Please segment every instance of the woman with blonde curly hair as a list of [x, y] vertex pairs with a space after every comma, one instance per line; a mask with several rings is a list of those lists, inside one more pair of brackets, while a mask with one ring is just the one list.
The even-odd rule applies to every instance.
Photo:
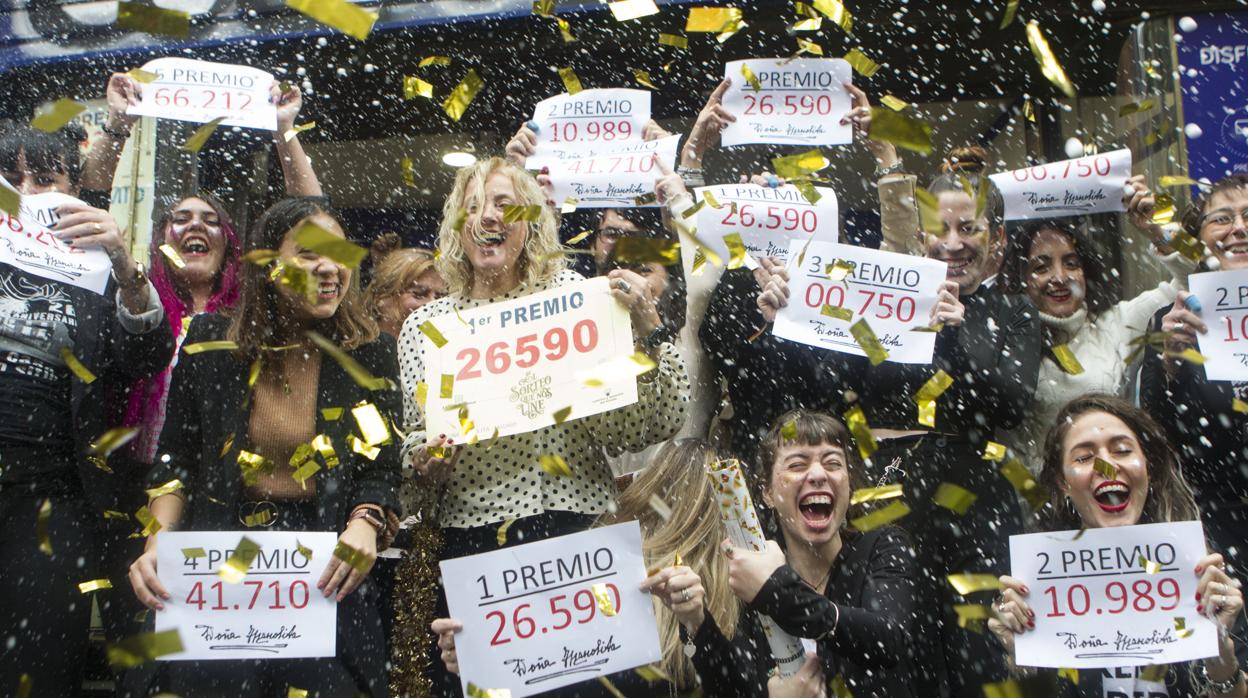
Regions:
[[446, 285], [435, 268], [434, 255], [428, 250], [421, 248], [403, 248], [388, 252], [376, 267], [365, 295], [365, 305], [377, 321], [382, 332], [397, 338], [406, 317], [420, 307], [446, 295]]

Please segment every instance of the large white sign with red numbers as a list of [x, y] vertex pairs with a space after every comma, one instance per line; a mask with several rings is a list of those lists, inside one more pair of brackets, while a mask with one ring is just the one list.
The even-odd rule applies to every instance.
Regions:
[[566, 160], [594, 156], [617, 149], [623, 144], [641, 142], [644, 127], [651, 117], [651, 95], [649, 91], [630, 89], [593, 89], [580, 91], [574, 95], [562, 94], [538, 102], [532, 120], [538, 124], [536, 153], [527, 159], [525, 167], [533, 171]]
[[1011, 574], [1030, 589], [1026, 601], [1035, 615], [1035, 627], [1015, 637], [1017, 665], [1082, 669], [1174, 663], [1217, 655], [1217, 630], [1214, 622], [1196, 612], [1197, 564], [1206, 553], [1202, 524], [1192, 521], [1010, 536]]
[[649, 204], [639, 204], [638, 198], [653, 194], [655, 181], [663, 175], [655, 158], [662, 160], [669, 169], [674, 169], [680, 135], [674, 135], [651, 141], [634, 141], [574, 156], [564, 160], [549, 162], [549, 175], [552, 182], [554, 201], [560, 204], [572, 198], [580, 208], [618, 208], [657, 205], [651, 195]]
[[465, 692], [469, 681], [481, 688], [508, 689], [515, 698], [537, 694], [661, 660], [655, 616], [650, 595], [637, 590], [646, 575], [638, 523], [633, 521], [440, 563], [450, 615], [463, 623], [464, 629], [455, 636], [455, 647]]
[[[843, 59], [812, 59], [760, 58], [727, 62], [724, 75], [733, 83], [723, 97], [722, 106], [737, 118], [721, 132], [722, 145], [767, 144], [818, 146], [850, 144], [853, 138], [852, 125], [841, 125], [839, 120], [851, 110], [851, 98], [843, 85], [852, 82], [852, 67]], [[741, 70], [744, 64], [758, 80], [758, 89], [749, 83]]]
[[454, 435], [456, 442], [493, 438], [536, 430], [554, 424], [554, 412], [570, 407], [566, 419], [575, 419], [630, 405], [637, 401], [636, 372], [605, 376], [603, 386], [586, 385], [585, 376], [610, 360], [635, 353], [630, 315], [611, 295], [606, 278], [601, 276], [511, 300], [430, 319], [447, 342], [440, 348], [426, 335], [423, 344], [427, 393], [425, 409], [426, 433]]
[[732, 257], [724, 237], [738, 234], [751, 257], [787, 257], [790, 243], [795, 240], [805, 241], [813, 238], [825, 242], [838, 242], [838, 199], [832, 189], [814, 187], [820, 198], [812, 205], [795, 186], [788, 185], [776, 188], [747, 184], [727, 184], [696, 188], [698, 199], [705, 202], [708, 191], [720, 207], [715, 209], [706, 203], [697, 213], [697, 230], [700, 238], [725, 259]]
[[1132, 159], [1130, 150], [1122, 149], [1100, 154], [1025, 168], [990, 176], [1004, 197], [1006, 219], [1013, 220], [1052, 218], [1125, 211], [1122, 200], [1124, 187], [1131, 175]]
[[1208, 380], [1229, 381], [1248, 380], [1248, 269], [1190, 274], [1188, 281], [1191, 292], [1199, 299], [1204, 320], [1209, 328], [1207, 333], [1197, 335], [1200, 353], [1205, 357], [1204, 369]]
[[[254, 530], [229, 532], [197, 532], [161, 531], [157, 537], [157, 569], [161, 582], [172, 596], [155, 615], [155, 631], [178, 629], [185, 651], [160, 657], [164, 660], [245, 659], [273, 659], [335, 656], [337, 605], [333, 599], [326, 599], [316, 586], [333, 553], [338, 536], [331, 532], [274, 532]], [[245, 536], [260, 547], [241, 581], [234, 583], [218, 574]]]
[[[77, 286], [102, 295], [110, 278], [112, 266], [106, 253], [99, 249], [74, 248], [56, 238], [50, 228], [58, 219], [56, 208], [68, 203], [83, 204], [79, 200], [61, 193], [50, 192], [22, 197], [19, 215], [15, 217], [0, 209], [0, 262], [44, 278]], [[12, 191], [16, 191], [1, 177], [0, 187]]]
[[830, 350], [862, 356], [867, 355], [850, 331], [850, 326], [862, 320], [866, 321], [893, 362], [926, 364], [932, 362], [936, 333], [929, 330], [931, 312], [939, 290], [946, 277], [946, 263], [927, 258], [881, 251], [856, 246], [819, 242], [805, 243], [799, 240], [790, 243], [788, 268], [791, 276], [789, 304], [777, 314], [772, 332], [779, 337]]
[[141, 102], [127, 109], [128, 114], [204, 123], [223, 117], [222, 125], [277, 130], [276, 107], [270, 102], [269, 91], [274, 79], [271, 74], [255, 68], [180, 58], [161, 58], [146, 63], [142, 69], [157, 74], [157, 79], [141, 86]]

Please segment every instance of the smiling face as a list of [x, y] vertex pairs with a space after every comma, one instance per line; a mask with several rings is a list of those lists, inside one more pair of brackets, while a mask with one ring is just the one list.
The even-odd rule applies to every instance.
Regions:
[[[288, 311], [298, 320], [322, 320], [334, 317], [350, 285], [352, 273], [350, 268], [339, 264], [328, 258], [301, 247], [294, 241], [292, 233], [297, 230], [304, 221], [300, 221], [284, 238], [277, 252], [284, 263], [297, 265], [307, 272], [315, 294], [310, 298], [299, 294], [284, 284], [277, 284], [279, 296]], [[346, 238], [345, 234], [339, 223], [332, 217], [322, 212], [305, 219], [337, 237]]]
[[947, 279], [958, 283], [961, 295], [970, 294], [977, 290], [985, 277], [987, 264], [996, 244], [1000, 243], [1004, 231], [1000, 228], [993, 232], [987, 217], [975, 218], [976, 201], [963, 191], [947, 191], [939, 194], [938, 199], [939, 214], [942, 225], [942, 234], [938, 236], [930, 234], [923, 235], [926, 256], [947, 263]]
[[[446, 295], [446, 286], [440, 275], [435, 270], [431, 269], [418, 276], [411, 286], [397, 295], [385, 297], [377, 301], [378, 319], [383, 329], [396, 336], [404, 321], [410, 313], [422, 306]], [[392, 327], [394, 332], [389, 332]]]
[[495, 172], [487, 176], [484, 183], [484, 201], [478, 201], [472, 194], [466, 203], [468, 215], [464, 226], [460, 233], [462, 244], [475, 276], [519, 280], [521, 260], [528, 231], [528, 224], [522, 220], [510, 224], [504, 223], [504, 207], [520, 203], [511, 178], [503, 172]]
[[191, 196], [175, 205], [170, 216], [170, 223], [166, 228], [164, 242], [172, 246], [186, 264], [181, 268], [169, 264], [171, 273], [180, 285], [185, 285], [209, 282], [216, 278], [224, 263], [227, 244], [219, 215], [207, 201]]
[[603, 213], [593, 239], [593, 251], [596, 265], [601, 270], [611, 258], [616, 242], [619, 238], [627, 236], [636, 237], [645, 233], [632, 221], [625, 218], [613, 209], [605, 209]]
[[777, 449], [769, 480], [763, 491], [764, 501], [775, 510], [787, 542], [794, 545], [798, 540], [817, 547], [836, 539], [848, 509], [851, 489], [846, 454], [842, 447], [826, 443], [815, 445], [786, 444]]
[[1248, 268], [1248, 187], [1237, 187], [1219, 191], [1211, 196], [1206, 205], [1200, 229], [1200, 239], [1219, 262], [1221, 271]]
[[1069, 317], [1083, 307], [1087, 287], [1082, 263], [1072, 241], [1067, 235], [1052, 228], [1043, 228], [1034, 237], [1026, 264], [1026, 292], [1041, 312], [1058, 317]]
[[[1075, 418], [1062, 441], [1062, 490], [1070, 499], [1083, 524], [1089, 528], [1131, 525], [1138, 523], [1148, 497], [1149, 477], [1146, 458], [1133, 430], [1118, 417], [1103, 411], [1092, 411]], [[1106, 465], [1097, 466], [1097, 459], [1103, 460]]]

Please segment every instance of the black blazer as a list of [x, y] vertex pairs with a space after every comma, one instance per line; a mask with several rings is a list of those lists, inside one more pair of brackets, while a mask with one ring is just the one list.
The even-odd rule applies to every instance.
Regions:
[[[160, 437], [158, 455], [148, 481], [157, 485], [176, 478], [184, 482], [187, 505], [183, 515], [183, 527], [194, 530], [229, 530], [241, 527], [238, 510], [242, 489], [241, 471], [236, 461], [240, 450], [247, 449], [251, 407], [248, 383], [249, 368], [229, 351], [212, 351], [181, 357], [172, 376], [165, 426]], [[395, 433], [373, 461], [352, 451], [346, 437], [358, 431], [349, 409], [361, 401], [370, 401], [393, 423], [400, 423], [401, 400], [396, 387], [372, 392], [358, 385], [329, 355], [322, 358], [319, 377], [316, 432], [330, 437], [340, 465], [316, 472], [319, 530], [340, 531], [353, 507], [362, 503], [375, 503], [391, 511], [398, 511], [397, 490], [400, 474], [399, 436]], [[395, 378], [398, 372], [394, 339], [385, 336], [348, 354], [376, 376]], [[200, 315], [191, 324], [184, 344], [224, 339], [230, 320], [218, 315]], [[335, 421], [325, 420], [323, 408], [343, 407], [342, 415]], [[229, 436], [233, 434], [233, 444], [222, 455], [222, 448]]]

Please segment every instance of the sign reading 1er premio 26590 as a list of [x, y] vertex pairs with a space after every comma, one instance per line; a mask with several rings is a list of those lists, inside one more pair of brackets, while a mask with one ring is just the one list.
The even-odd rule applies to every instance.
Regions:
[[1128, 148], [1095, 155], [1025, 168], [990, 176], [1002, 193], [1005, 206], [1005, 217], [1010, 220], [1062, 217], [1124, 211], [1123, 187], [1131, 175], [1132, 157]]
[[223, 117], [222, 125], [277, 130], [276, 107], [269, 101], [269, 91], [274, 79], [270, 73], [251, 67], [216, 63], [180, 58], [161, 58], [146, 63], [142, 68], [159, 76], [152, 82], [141, 86], [141, 102], [127, 109], [128, 114], [205, 123]]
[[1010, 536], [1011, 574], [1029, 587], [1028, 603], [1035, 616], [1035, 629], [1015, 636], [1017, 665], [1077, 669], [1165, 664], [1217, 655], [1217, 630], [1213, 621], [1196, 612], [1196, 564], [1205, 554], [1205, 539], [1200, 522], [1193, 521]]
[[[844, 59], [809, 59], [761, 58], [733, 61], [725, 65], [725, 76], [733, 83], [724, 96], [722, 106], [738, 119], [722, 131], [721, 138], [724, 146], [748, 144], [778, 144], [815, 146], [848, 144], [852, 142], [852, 125], [840, 125], [840, 118], [850, 111], [851, 99], [843, 85], [852, 82], [852, 67]], [[741, 70], [744, 64], [758, 80], [758, 89], [749, 83]]]
[[[427, 392], [425, 408], [426, 432], [458, 435], [455, 440], [485, 439], [527, 432], [554, 424], [553, 412], [570, 407], [569, 419], [576, 419], [633, 404], [637, 401], [636, 373], [602, 376], [604, 386], [585, 386], [584, 375], [614, 358], [631, 356], [635, 351], [629, 314], [611, 297], [606, 277], [598, 277], [507, 301], [434, 318], [430, 321], [447, 342], [439, 348], [426, 334], [422, 342]], [[467, 411], [467, 420], [459, 419], [460, 411]]]
[[866, 355], [849, 330], [851, 325], [865, 319], [888, 354], [887, 360], [902, 363], [931, 363], [936, 333], [927, 330], [937, 294], [946, 277], [946, 264], [935, 260], [848, 245], [795, 240], [789, 244], [790, 292], [789, 304], [777, 314], [773, 329], [776, 336], [830, 350], [862, 356]]
[[506, 689], [517, 698], [600, 677], [660, 660], [661, 655], [651, 598], [637, 589], [645, 574], [639, 525], [633, 521], [440, 563], [451, 617], [461, 620], [465, 629], [456, 635], [456, 651], [466, 694], [468, 680], [483, 688]]
[[[248, 659], [272, 659], [335, 656], [337, 605], [332, 599], [326, 599], [315, 586], [330, 559], [338, 537], [333, 532], [276, 532], [251, 530], [239, 532], [161, 532], [157, 538], [157, 569], [161, 581], [172, 596], [155, 615], [155, 631], [178, 629], [185, 651], [165, 656], [161, 660]], [[241, 581], [220, 572], [245, 537], [260, 546]]]
[[1197, 335], [1200, 353], [1205, 357], [1204, 369], [1208, 380], [1248, 380], [1248, 270], [1233, 270], [1189, 275], [1188, 281], [1191, 291], [1199, 299], [1208, 328], [1208, 333]]

